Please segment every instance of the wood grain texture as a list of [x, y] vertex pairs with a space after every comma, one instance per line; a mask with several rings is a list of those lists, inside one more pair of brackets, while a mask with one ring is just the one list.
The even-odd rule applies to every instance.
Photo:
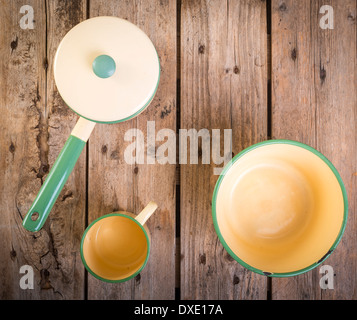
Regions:
[[[266, 4], [261, 1], [193, 1], [183, 0], [181, 10], [181, 128], [188, 130], [192, 128], [198, 131], [203, 128], [210, 130], [221, 129], [221, 156], [223, 152], [223, 129], [232, 129], [233, 154], [237, 154], [242, 149], [267, 138], [267, 49]], [[198, 150], [198, 164], [180, 164], [181, 202], [181, 299], [266, 299], [267, 293], [266, 278], [248, 271], [231, 258], [220, 243], [214, 229], [211, 211], [211, 201], [214, 187], [218, 176], [212, 173], [217, 164], [202, 164], [203, 145], [200, 139]]]
[[[74, 4], [67, 4], [61, 1], [16, 1], [6, 2], [2, 1], [0, 13], [1, 32], [0, 36], [1, 64], [0, 74], [1, 84], [0, 108], [2, 116], [0, 120], [1, 132], [1, 152], [0, 167], [2, 173], [0, 183], [1, 190], [0, 203], [2, 217], [0, 254], [2, 258], [0, 262], [0, 296], [4, 299], [79, 299], [84, 297], [84, 271], [78, 253], [80, 237], [84, 229], [85, 205], [85, 154], [80, 160], [54, 207], [43, 229], [36, 233], [29, 233], [20, 225], [47, 174], [70, 132], [76, 118], [62, 102], [55, 88], [53, 77], [53, 64], [54, 54], [60, 40], [69, 29], [83, 19], [86, 11], [84, 1], [78, 1]], [[21, 277], [20, 268], [23, 264], [31, 266], [34, 271], [34, 290], [21, 290], [19, 283]], [[19, 23], [22, 16], [19, 9], [24, 5], [32, 6], [34, 13], [34, 29], [22, 29]]]
[[[272, 130], [273, 138], [286, 138], [300, 141], [310, 145], [324, 154], [335, 166], [341, 175], [347, 189], [349, 200], [349, 216], [346, 230], [341, 242], [335, 251], [323, 264], [332, 266], [334, 270], [334, 290], [321, 290], [319, 283], [320, 279], [319, 268], [302, 275], [288, 279], [272, 279], [272, 299], [356, 299], [356, 246], [357, 222], [355, 217], [356, 211], [356, 172], [357, 156], [356, 141], [357, 137], [356, 126], [357, 101], [356, 84], [356, 1], [280, 1], [272, 0]], [[322, 29], [318, 25], [323, 14], [319, 14], [319, 10], [322, 5], [331, 5], [334, 11], [334, 30]]]
[[[250, 0], [79, 0], [73, 1], [51, 0], [0, 0], [0, 203], [0, 299], [175, 299], [175, 286], [180, 288], [177, 299], [357, 299], [357, 222], [356, 217], [357, 195], [357, 69], [356, 0], [274, 0], [270, 1]], [[212, 193], [218, 177], [213, 170], [223, 165], [202, 163], [204, 152], [202, 142], [198, 143], [198, 164], [161, 164], [153, 157], [164, 141], [149, 141], [147, 129], [155, 123], [154, 134], [165, 128], [177, 133], [179, 129], [207, 129], [211, 138], [213, 129], [220, 129], [221, 157], [223, 153], [223, 129], [232, 129], [232, 155], [253, 144], [269, 137], [291, 139], [307, 143], [327, 156], [339, 171], [345, 184], [349, 200], [349, 216], [346, 231], [336, 250], [323, 264], [334, 268], [334, 290], [321, 290], [319, 267], [303, 275], [286, 279], [268, 279], [248, 271], [231, 258], [220, 243], [213, 227], [211, 208]], [[76, 122], [77, 116], [65, 105], [56, 88], [53, 77], [54, 54], [60, 41], [71, 28], [85, 19], [100, 15], [111, 15], [124, 18], [136, 24], [148, 34], [157, 49], [161, 64], [161, 79], [157, 94], [150, 106], [135, 119], [115, 125], [97, 124], [87, 145], [59, 197], [43, 229], [36, 233], [27, 232], [20, 224]], [[136, 277], [126, 283], [110, 284], [99, 281], [86, 272], [79, 256], [80, 240], [86, 225], [98, 217], [114, 211], [124, 210], [137, 213], [152, 199], [160, 206], [147, 224], [151, 232], [152, 249], [147, 267]], [[124, 141], [125, 134], [137, 128], [143, 133], [145, 164], [128, 164], [124, 157], [125, 150], [133, 142], [139, 147], [139, 140]], [[334, 30], [324, 30], [319, 27], [321, 5], [330, 5], [334, 10]], [[34, 290], [20, 289], [20, 268], [23, 264], [34, 268]], [[21, 29], [19, 20], [25, 15], [19, 11], [22, 5], [30, 5], [34, 10], [34, 29]], [[176, 155], [179, 160], [179, 143], [176, 135]], [[267, 27], [271, 19], [271, 34], [267, 36]], [[271, 80], [271, 102], [267, 79]]]
[[[133, 279], [125, 283], [117, 284], [108, 284], [99, 281], [88, 274], [88, 299], [174, 299], [175, 291], [175, 192], [176, 188], [175, 179], [175, 164], [160, 164], [154, 158], [157, 149], [163, 142], [147, 141], [147, 130], [150, 125], [148, 121], [155, 125], [155, 134], [164, 127], [176, 131], [176, 1], [98, 1], [92, 0], [90, 4], [90, 17], [101, 15], [117, 16], [126, 19], [141, 28], [150, 38], [157, 49], [161, 65], [161, 75], [158, 91], [154, 99], [148, 108], [135, 119], [122, 123], [107, 125], [97, 125], [89, 141], [89, 178], [88, 182], [89, 202], [89, 223], [99, 216], [116, 211], [121, 210], [138, 213], [152, 200], [158, 204], [158, 209], [147, 223], [151, 236], [151, 251], [148, 263], [144, 270]], [[124, 140], [125, 133], [134, 128], [140, 129], [145, 138], [145, 164], [128, 164], [124, 157], [125, 150], [135, 139], [128, 141]], [[141, 143], [137, 139], [136, 144], [139, 148]]]

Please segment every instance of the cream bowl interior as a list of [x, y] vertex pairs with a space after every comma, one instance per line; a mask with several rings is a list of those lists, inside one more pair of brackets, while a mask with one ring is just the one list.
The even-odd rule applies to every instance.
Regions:
[[324, 157], [312, 148], [298, 143], [277, 143], [273, 142], [254, 146], [234, 159], [231, 167], [225, 170], [217, 183], [213, 201], [213, 217], [217, 233], [229, 253], [238, 261], [250, 269], [259, 273], [269, 273], [288, 274], [314, 266], [337, 244], [346, 220], [344, 188], [338, 173]]

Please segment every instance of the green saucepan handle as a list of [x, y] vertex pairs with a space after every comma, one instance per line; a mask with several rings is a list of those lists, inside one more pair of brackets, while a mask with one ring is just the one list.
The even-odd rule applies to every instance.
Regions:
[[[39, 231], [43, 226], [49, 214], [61, 191], [76, 163], [85, 145], [90, 133], [94, 126], [93, 121], [91, 124], [81, 117], [71, 135], [70, 135], [40, 189], [37, 196], [34, 201], [23, 221], [24, 228], [30, 231]], [[85, 131], [85, 127], [87, 127], [87, 133], [88, 137], [81, 138], [81, 131]], [[88, 125], [90, 128], [88, 131]]]

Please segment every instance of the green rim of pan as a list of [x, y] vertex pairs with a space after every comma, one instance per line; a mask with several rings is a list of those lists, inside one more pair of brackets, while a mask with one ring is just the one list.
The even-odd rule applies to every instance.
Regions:
[[[274, 140], [270, 140], [257, 143], [245, 149], [235, 156], [224, 168], [216, 183], [213, 194], [212, 207], [212, 214], [214, 226], [219, 239], [226, 250], [236, 261], [249, 270], [259, 274], [271, 277], [289, 277], [298, 275], [309, 271], [321, 264], [324, 260], [328, 258], [335, 249], [340, 241], [345, 230], [348, 216], [348, 204], [347, 193], [342, 179], [336, 168], [333, 165], [325, 156], [313, 148], [300, 142], [289, 140], [278, 139]], [[339, 183], [343, 197], [344, 207], [344, 215], [341, 227], [337, 237], [330, 249], [321, 259], [305, 268], [291, 272], [281, 273], [273, 273], [268, 270], [260, 270], [250, 265], [238, 257], [231, 249], [225, 241], [223, 236], [220, 231], [217, 219], [216, 204], [218, 191], [225, 175], [233, 164], [244, 155], [257, 148], [272, 144], [289, 144], [303, 148], [313, 153], [325, 162], [334, 174]]]

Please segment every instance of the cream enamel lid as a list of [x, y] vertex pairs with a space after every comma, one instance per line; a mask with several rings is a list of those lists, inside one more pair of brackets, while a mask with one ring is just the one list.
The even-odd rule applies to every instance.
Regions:
[[[151, 101], [156, 91], [159, 82], [160, 72], [160, 66], [158, 56], [153, 44], [146, 34], [139, 28], [126, 20], [115, 17], [97, 17], [83, 21], [68, 32], [61, 42], [56, 53], [54, 65], [54, 76], [59, 93], [68, 106], [79, 115], [90, 120], [98, 122], [118, 122], [126, 120], [140, 113]], [[116, 68], [114, 74], [107, 78], [100, 78], [94, 72], [92, 66], [94, 60], [100, 55], [109, 55], [115, 62]]]

